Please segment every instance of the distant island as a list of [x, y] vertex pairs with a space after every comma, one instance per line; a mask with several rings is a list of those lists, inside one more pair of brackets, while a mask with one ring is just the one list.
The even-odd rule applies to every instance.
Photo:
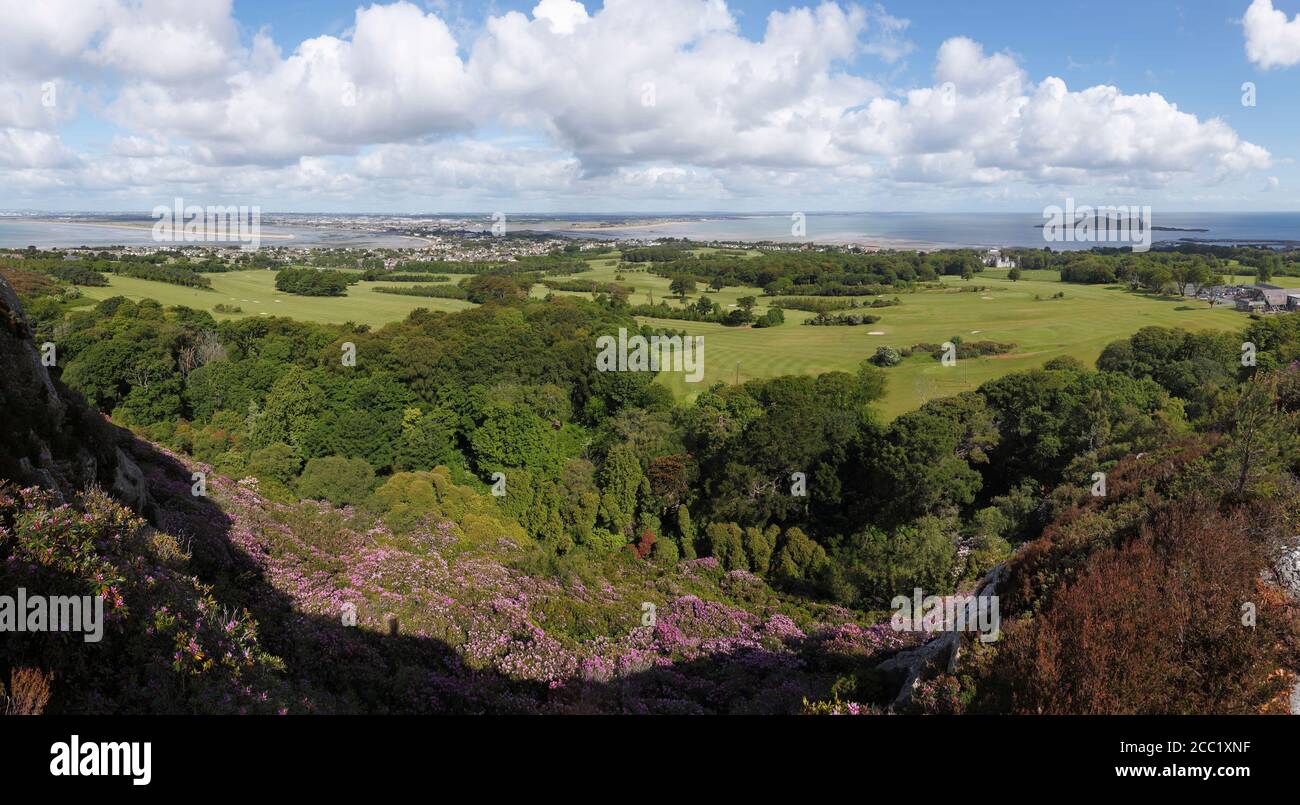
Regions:
[[[1209, 228], [1182, 227], [1161, 226], [1151, 226], [1150, 231], [1171, 232], [1209, 232]], [[1118, 219], [1107, 219], [1108, 223], [1113, 224], [1123, 223]], [[1038, 224], [1034, 227], [1040, 229], [1045, 228], [1045, 224]], [[1086, 219], [1078, 219], [1081, 221]]]

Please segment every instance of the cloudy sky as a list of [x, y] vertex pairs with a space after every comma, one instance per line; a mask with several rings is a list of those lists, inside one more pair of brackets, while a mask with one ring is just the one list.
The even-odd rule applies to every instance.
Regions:
[[478, 2], [435, 0], [357, 5], [354, 0], [0, 0], [0, 208], [55, 210], [147, 210], [180, 194], [189, 203], [258, 203], [266, 211], [535, 211], [883, 210], [1032, 211], [1071, 195], [1084, 203], [1140, 203], [1181, 210], [1295, 210], [1300, 202], [1300, 0], [1150, 0], [1128, 3], [939, 0], [791, 5], [785, 0], [543, 0]]

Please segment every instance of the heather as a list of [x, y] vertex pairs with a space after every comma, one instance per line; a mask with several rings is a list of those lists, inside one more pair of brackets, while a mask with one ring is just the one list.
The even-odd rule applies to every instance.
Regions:
[[193, 575], [186, 550], [171, 536], [159, 531], [97, 489], [86, 493], [75, 508], [41, 488], [0, 485], [0, 590], [37, 590], [46, 595], [104, 596], [104, 636], [100, 643], [85, 643], [81, 634], [16, 633], [7, 635], [0, 651], [0, 667], [40, 671], [54, 691], [48, 712], [108, 713], [113, 712], [272, 712], [285, 694], [277, 660], [266, 653], [258, 640], [257, 625], [247, 610], [229, 607], [214, 597], [212, 589]]
[[[852, 689], [879, 659], [915, 640], [837, 607], [812, 604], [777, 594], [751, 572], [726, 570], [712, 557], [661, 564], [618, 551], [595, 561], [559, 561], [535, 545], [485, 497], [451, 483], [445, 470], [421, 481], [436, 491], [426, 515], [394, 529], [370, 512], [315, 502], [278, 504], [257, 493], [255, 480], [209, 475], [206, 499], [190, 495], [189, 472], [211, 470], [168, 451], [139, 447], [157, 502], [159, 531], [96, 491], [73, 505], [59, 504], [39, 489], [8, 490], [3, 500], [6, 583], [108, 594], [108, 635], [95, 649], [28, 639], [43, 651], [6, 656], [53, 671], [50, 712], [585, 712], [686, 713], [801, 712], [805, 702], [829, 698], [836, 684]], [[656, 605], [654, 625], [642, 625], [643, 601]], [[341, 624], [345, 604], [356, 606], [357, 626]]]

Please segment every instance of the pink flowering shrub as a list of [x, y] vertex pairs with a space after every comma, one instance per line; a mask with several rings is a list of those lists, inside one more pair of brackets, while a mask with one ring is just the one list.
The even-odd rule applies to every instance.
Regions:
[[53, 672], [52, 696], [46, 712], [271, 712], [273, 692], [281, 686], [277, 678], [278, 662], [260, 647], [256, 624], [248, 611], [225, 608], [213, 597], [212, 588], [180, 570], [186, 558], [177, 543], [98, 491], [87, 492], [77, 509], [38, 488], [15, 489], [0, 484], [0, 589], [12, 596], [18, 587], [35, 596], [103, 596], [103, 634], [99, 642], [86, 642], [81, 634], [51, 636], [47, 633], [8, 633], [0, 644], [0, 666], [16, 665], [18, 658]]
[[[43, 666], [57, 671], [52, 709], [247, 712], [456, 712], [801, 713], [807, 701], [830, 701], [838, 680], [856, 674], [918, 638], [856, 622], [851, 611], [782, 597], [749, 571], [725, 571], [713, 557], [667, 564], [645, 561], [626, 551], [574, 553], [559, 560], [547, 557], [486, 499], [451, 483], [444, 473], [409, 474], [389, 489], [384, 505], [398, 516], [396, 525], [381, 511], [271, 501], [249, 486], [215, 474], [207, 478], [208, 498], [194, 498], [186, 480], [196, 466], [162, 449], [141, 464], [157, 497], [154, 519], [178, 539], [156, 531], [100, 495], [89, 495], [80, 508], [56, 506], [34, 489], [5, 498], [0, 536], [7, 573], [46, 561], [86, 588], [111, 594], [112, 651], [132, 651], [134, 659], [90, 668], [91, 651], [51, 659]], [[99, 679], [83, 696], [58, 690], [62, 673]]]
[[923, 681], [917, 685], [913, 693], [912, 705], [915, 710], [925, 714], [954, 715], [964, 713], [965, 705], [961, 698], [961, 686], [956, 678], [945, 675]]

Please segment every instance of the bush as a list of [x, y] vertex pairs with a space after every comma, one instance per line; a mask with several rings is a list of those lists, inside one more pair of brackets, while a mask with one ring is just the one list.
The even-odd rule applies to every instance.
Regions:
[[468, 294], [466, 290], [458, 285], [445, 284], [443, 285], [420, 285], [389, 287], [384, 286], [374, 287], [370, 290], [379, 293], [424, 297], [431, 298], [468, 299]]
[[670, 539], [659, 539], [654, 542], [651, 552], [651, 557], [654, 562], [664, 565], [671, 565], [676, 563], [680, 557], [679, 549], [676, 542]]
[[74, 265], [55, 265], [45, 270], [49, 275], [75, 285], [104, 287], [109, 284], [107, 278], [100, 272]]
[[301, 458], [293, 448], [283, 443], [275, 443], [267, 447], [256, 451], [250, 457], [247, 464], [247, 470], [262, 480], [274, 480], [288, 485], [296, 476], [302, 464]]
[[[996, 342], [987, 340], [967, 342], [960, 341], [958, 336], [952, 339], [956, 349], [956, 357], [960, 359], [967, 359], [990, 355], [1005, 354], [1015, 349], [1017, 344], [1010, 342]], [[942, 351], [934, 354], [935, 358], [941, 360], [943, 356]]]
[[257, 625], [247, 610], [225, 608], [188, 568], [188, 557], [173, 537], [157, 529], [95, 488], [69, 502], [37, 488], [19, 490], [0, 482], [0, 522], [5, 524], [3, 543], [7, 561], [0, 562], [0, 588], [9, 593], [21, 587], [51, 595], [103, 596], [102, 641], [87, 651], [80, 637], [38, 632], [6, 633], [0, 643], [0, 713], [33, 714], [52, 709], [60, 713], [196, 713], [273, 712], [285, 704], [278, 693], [283, 666], [259, 644]]
[[114, 270], [117, 275], [190, 287], [210, 288], [211, 284], [209, 279], [187, 269], [171, 266], [154, 265], [126, 262], [117, 266]]
[[770, 571], [776, 581], [788, 587], [797, 588], [806, 587], [808, 582], [816, 576], [828, 562], [827, 554], [821, 546], [810, 538], [798, 527], [787, 529], [779, 541], [778, 547], [771, 561]]
[[479, 494], [471, 488], [452, 483], [450, 469], [438, 467], [431, 471], [401, 472], [393, 475], [374, 492], [368, 503], [394, 531], [408, 531], [423, 523], [434, 525], [443, 521], [450, 521], [452, 534], [463, 543], [478, 544], [504, 538], [510, 539], [521, 545], [529, 542], [527, 534], [520, 525], [507, 519], [495, 499]]
[[304, 497], [327, 500], [336, 505], [347, 505], [360, 502], [367, 497], [374, 483], [374, 471], [370, 464], [363, 459], [349, 459], [337, 457], [322, 457], [308, 461], [299, 480], [299, 491]]
[[[1222, 511], [1215, 500], [1191, 500], [1170, 505], [1149, 517], [1134, 538], [1122, 545], [1096, 550], [1077, 566], [1033, 617], [1018, 618], [1006, 626], [994, 677], [980, 686], [980, 695], [990, 697], [983, 708], [1016, 713], [1127, 714], [1260, 713], [1284, 703], [1289, 680], [1276, 671], [1291, 662], [1295, 626], [1285, 598], [1265, 593], [1259, 581], [1267, 563], [1258, 546], [1257, 512]], [[1256, 620], [1248, 629], [1242, 623], [1243, 601], [1257, 605]]]
[[725, 570], [746, 570], [750, 569], [744, 543], [744, 533], [740, 527], [734, 523], [713, 523], [705, 529], [705, 540], [708, 555], [714, 557]]
[[345, 296], [348, 285], [359, 279], [359, 275], [355, 276], [339, 271], [316, 269], [291, 269], [280, 270], [276, 275], [275, 283], [277, 290], [298, 295], [313, 296]]
[[593, 550], [602, 553], [614, 552], [620, 548], [628, 542], [623, 535], [611, 532], [603, 528], [594, 528], [585, 543]]
[[870, 359], [871, 363], [877, 366], [884, 367], [890, 367], [895, 366], [901, 362], [902, 358], [901, 354], [895, 348], [886, 346], [878, 347], [876, 351]]
[[854, 326], [874, 324], [880, 320], [879, 316], [871, 314], [863, 314], [820, 312], [815, 316], [805, 320], [803, 324], [814, 326]]

